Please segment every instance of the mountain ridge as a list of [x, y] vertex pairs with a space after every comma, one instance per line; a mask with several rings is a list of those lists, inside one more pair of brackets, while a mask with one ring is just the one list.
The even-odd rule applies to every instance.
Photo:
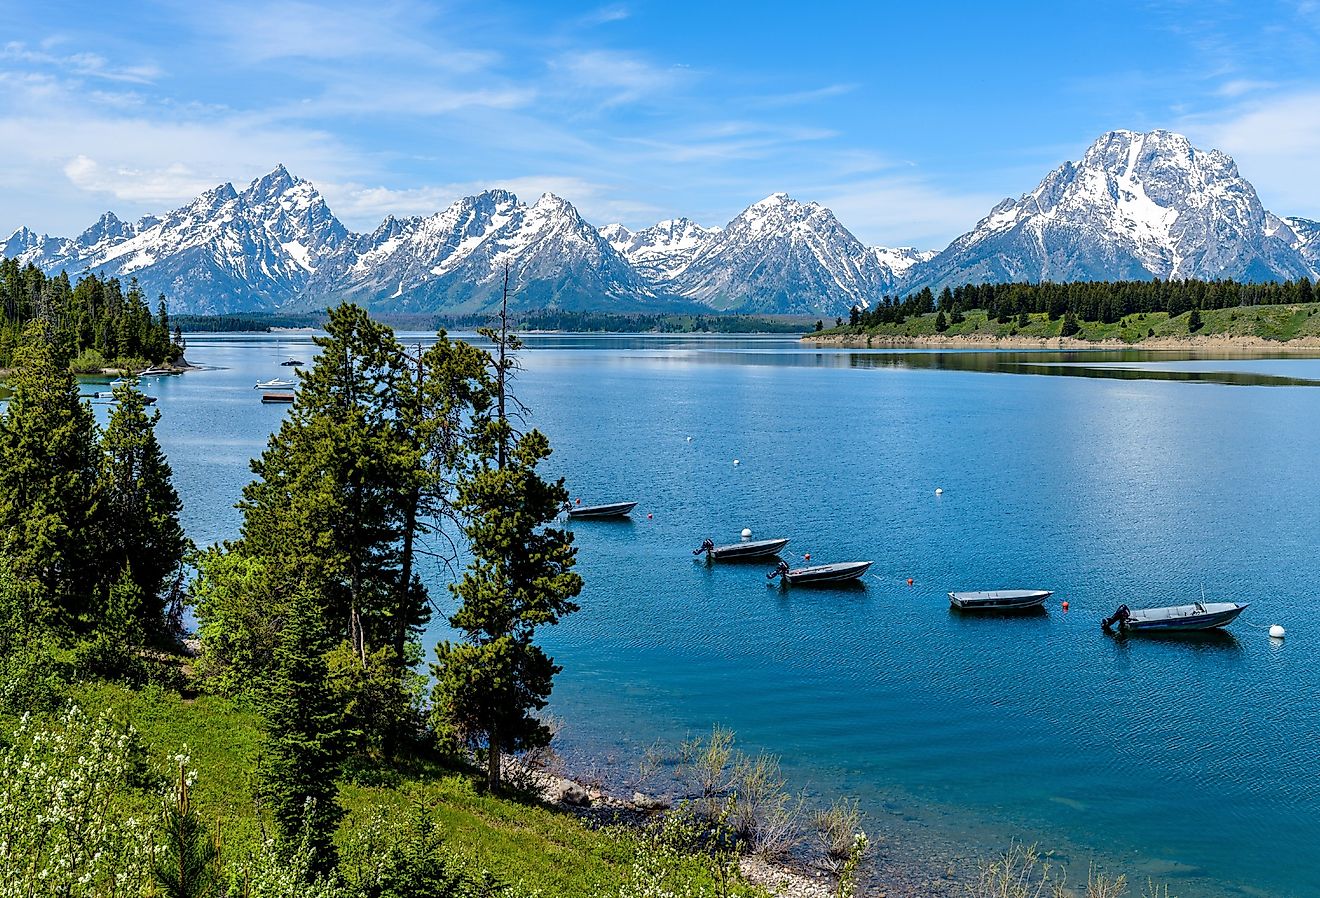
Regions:
[[1314, 278], [1320, 270], [1320, 222], [1270, 213], [1228, 155], [1198, 149], [1176, 132], [1113, 130], [1096, 138], [1079, 160], [1061, 163], [1026, 194], [1004, 200], [941, 251], [864, 246], [825, 206], [776, 192], [750, 205], [723, 227], [707, 227], [680, 216], [634, 231], [620, 224], [591, 226], [569, 201], [548, 192], [530, 204], [499, 188], [460, 198], [431, 216], [387, 217], [370, 233], [352, 233], [337, 219], [315, 186], [279, 165], [240, 190], [222, 183], [176, 209], [128, 223], [109, 211], [75, 238], [53, 237], [20, 227], [0, 247], [0, 252], [53, 273], [61, 269], [137, 279], [148, 294], [164, 293], [173, 311], [198, 313], [299, 310], [347, 299], [395, 312], [481, 311], [497, 301], [506, 263], [513, 279], [515, 305], [527, 308], [622, 311], [672, 310], [836, 315], [917, 289], [984, 281], [1188, 278], [1258, 280]]

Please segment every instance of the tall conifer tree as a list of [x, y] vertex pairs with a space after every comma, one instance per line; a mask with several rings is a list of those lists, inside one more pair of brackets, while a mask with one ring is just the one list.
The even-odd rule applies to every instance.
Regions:
[[36, 585], [46, 602], [44, 621], [66, 630], [81, 625], [95, 606], [95, 585], [98, 581], [97, 535], [94, 531], [98, 507], [100, 462], [95, 421], [90, 407], [79, 399], [78, 386], [68, 367], [68, 360], [48, 340], [40, 321], [27, 328], [24, 345], [18, 351], [9, 407], [0, 422], [0, 553], [8, 560], [10, 574]]
[[499, 328], [480, 331], [496, 345], [491, 364], [495, 391], [493, 412], [477, 424], [477, 459], [458, 486], [458, 499], [473, 560], [452, 591], [462, 604], [449, 623], [466, 634], [464, 643], [443, 643], [436, 648], [434, 704], [441, 723], [474, 744], [484, 742], [487, 752], [487, 780], [492, 792], [500, 787], [502, 753], [547, 745], [552, 734], [534, 714], [546, 705], [558, 667], [533, 641], [538, 627], [556, 624], [562, 616], [579, 609], [573, 600], [581, 591], [582, 580], [572, 569], [575, 559], [571, 533], [549, 527], [569, 498], [562, 480], [547, 483], [537, 472], [537, 465], [552, 453], [546, 436], [535, 430], [518, 436], [511, 425], [509, 379], [517, 364], [513, 355], [521, 343], [507, 329], [508, 270]]

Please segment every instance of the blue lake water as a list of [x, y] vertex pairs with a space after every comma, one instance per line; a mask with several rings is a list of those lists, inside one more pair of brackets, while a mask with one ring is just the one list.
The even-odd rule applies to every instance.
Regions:
[[[804, 348], [787, 338], [531, 337], [516, 390], [556, 449], [549, 466], [584, 503], [638, 499], [632, 522], [576, 524], [584, 609], [544, 638], [563, 668], [552, 703], [569, 754], [628, 762], [657, 739], [672, 744], [717, 722], [735, 730], [743, 748], [779, 753], [794, 783], [821, 795], [841, 791], [860, 797], [873, 829], [901, 853], [904, 840], [926, 839], [964, 857], [990, 856], [1014, 837], [1059, 850], [1083, 878], [1089, 861], [1136, 876], [1159, 875], [1181, 896], [1320, 896], [1320, 475], [1320, 360], [1299, 358], [1209, 360], [1163, 355], [878, 352]], [[192, 336], [188, 358], [218, 368], [152, 383], [190, 535], [201, 544], [235, 535], [239, 518], [233, 507], [255, 456], [287, 410], [259, 403], [254, 381], [286, 373], [277, 363], [292, 354], [311, 361], [310, 336]], [[828, 592], [767, 587], [762, 565], [705, 566], [690, 554], [704, 537], [733, 542], [745, 526], [758, 537], [791, 536], [790, 551], [820, 561], [874, 559], [861, 589]], [[1138, 608], [1206, 599], [1251, 601], [1247, 612], [1223, 639], [1114, 640], [1098, 624], [1121, 601]], [[1025, 619], [975, 618], [949, 612], [947, 590], [1029, 586], [1057, 590], [1046, 614]], [[1261, 626], [1287, 626], [1286, 642], [1270, 641]], [[437, 575], [432, 594], [447, 609], [448, 596]]]

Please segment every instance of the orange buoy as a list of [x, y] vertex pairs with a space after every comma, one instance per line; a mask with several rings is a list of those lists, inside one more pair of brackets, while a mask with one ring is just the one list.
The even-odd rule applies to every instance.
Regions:
[[913, 578], [909, 578], [907, 579], [907, 583], [910, 587], [911, 586], [915, 583], [914, 582]]
[[809, 561], [811, 557], [810, 553], [806, 553], [804, 556], [804, 560], [808, 560]]
[[576, 504], [580, 505], [581, 503], [581, 501], [580, 497], [576, 499]]
[[1069, 602], [1065, 600], [1062, 603], [1062, 610], [1066, 612], [1069, 608]]

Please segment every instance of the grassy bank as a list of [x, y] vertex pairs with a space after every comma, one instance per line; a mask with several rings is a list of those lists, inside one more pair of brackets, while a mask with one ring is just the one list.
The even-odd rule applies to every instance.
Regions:
[[[493, 797], [479, 791], [472, 771], [448, 766], [437, 757], [423, 755], [392, 763], [357, 767], [340, 782], [340, 801], [346, 812], [338, 837], [345, 842], [381, 815], [404, 819], [418, 806], [426, 807], [450, 849], [504, 881], [547, 896], [617, 895], [626, 881], [640, 850], [636, 839], [624, 829], [590, 829], [573, 815], [533, 802]], [[254, 792], [253, 772], [260, 761], [260, 718], [225, 699], [213, 696], [189, 698], [153, 687], [137, 692], [115, 684], [86, 684], [75, 687], [70, 697], [92, 715], [105, 711], [138, 729], [153, 769], [169, 769], [173, 756], [186, 753], [198, 774], [192, 797], [202, 819], [218, 821], [227, 856], [240, 857], [258, 847], [263, 831]], [[695, 864], [691, 873], [697, 883], [703, 878], [703, 871]]]
[[[1115, 322], [1077, 321], [1079, 329], [1071, 339], [1096, 343], [1111, 341], [1134, 345], [1149, 342], [1211, 337], [1256, 339], [1279, 343], [1307, 339], [1320, 339], [1320, 303], [1250, 306], [1200, 311], [1201, 327], [1193, 328], [1192, 311], [1171, 317], [1163, 312], [1130, 314]], [[938, 312], [911, 317], [900, 323], [884, 323], [869, 327], [839, 327], [808, 334], [806, 340], [818, 337], [853, 338], [863, 341], [869, 337], [874, 342], [889, 339], [946, 341], [961, 338], [978, 341], [993, 340], [1056, 340], [1063, 337], [1065, 318], [1051, 320], [1043, 313], [1001, 321], [990, 318], [985, 310], [966, 311], [963, 322], [949, 324], [943, 332], [937, 329]]]

